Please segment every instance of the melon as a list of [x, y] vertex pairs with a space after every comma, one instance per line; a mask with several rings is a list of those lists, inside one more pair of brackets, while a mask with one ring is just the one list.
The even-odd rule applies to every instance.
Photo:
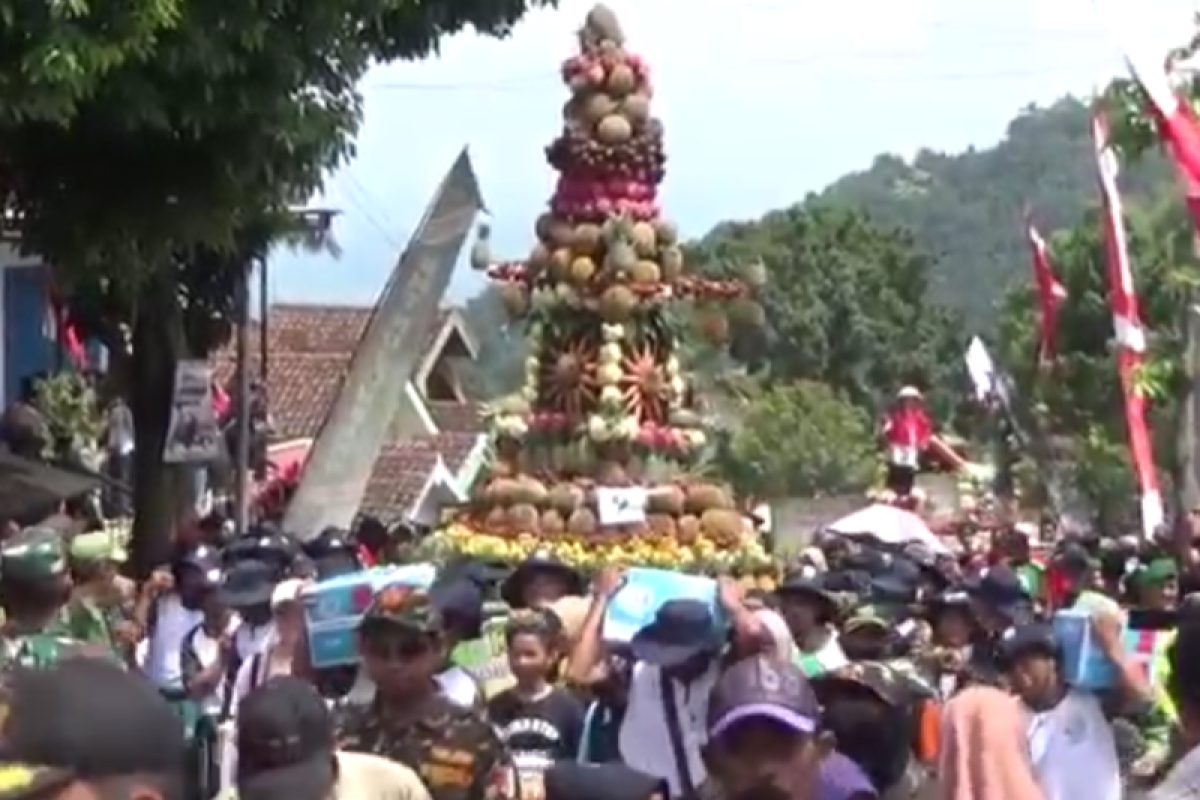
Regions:
[[638, 260], [630, 272], [631, 280], [636, 284], [643, 286], [651, 286], [660, 282], [661, 274], [658, 264], [652, 261], [646, 260]]
[[625, 97], [619, 105], [619, 112], [624, 117], [636, 128], [644, 127], [650, 118], [650, 99], [643, 93], [634, 93]]
[[605, 92], [594, 92], [585, 97], [579, 105], [580, 115], [584, 121], [591, 125], [595, 125], [605, 118], [616, 113], [619, 107], [617, 102]]
[[628, 143], [633, 134], [631, 122], [624, 117], [617, 114], [611, 114], [600, 121], [596, 128], [596, 134], [601, 142], [612, 145]]
[[518, 504], [509, 508], [507, 521], [511, 530], [519, 534], [531, 534], [535, 536], [539, 533], [540, 514], [534, 506], [529, 504]]
[[658, 487], [648, 494], [646, 507], [647, 513], [657, 513], [675, 515], [683, 513], [685, 497], [683, 490], [673, 484], [662, 487]]
[[631, 94], [637, 88], [637, 77], [633, 69], [625, 63], [617, 63], [608, 71], [606, 86], [609, 92], [616, 97], [624, 97]]
[[578, 284], [584, 284], [590, 281], [595, 274], [596, 270], [595, 262], [591, 258], [584, 256], [580, 256], [573, 259], [570, 268], [570, 280]]
[[541, 513], [540, 524], [540, 532], [543, 537], [554, 537], [561, 536], [566, 530], [566, 523], [562, 514], [557, 509], [549, 509]]
[[[584, 499], [584, 493], [582, 489], [572, 484], [565, 483], [556, 485], [550, 490], [547, 501], [550, 506], [558, 511], [565, 517], [569, 517], [574, 511], [582, 506]], [[569, 461], [569, 457], [562, 460]]]

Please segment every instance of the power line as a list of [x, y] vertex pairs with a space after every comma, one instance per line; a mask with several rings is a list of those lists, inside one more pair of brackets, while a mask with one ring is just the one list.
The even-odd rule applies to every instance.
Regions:
[[[390, 225], [382, 224], [372, 209], [380, 207], [372, 198], [371, 194], [352, 172], [346, 170], [341, 174], [345, 181], [346, 197], [350, 204], [387, 243], [399, 250], [402, 246], [394, 237], [390, 230]], [[387, 220], [387, 214], [381, 211], [382, 216]]]

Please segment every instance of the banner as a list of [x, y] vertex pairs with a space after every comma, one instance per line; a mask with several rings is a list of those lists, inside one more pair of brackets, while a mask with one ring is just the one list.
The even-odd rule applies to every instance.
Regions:
[[164, 446], [163, 461], [172, 464], [208, 463], [219, 458], [223, 444], [213, 404], [212, 371], [209, 364], [202, 360], [180, 361], [176, 367], [170, 421]]
[[351, 363], [349, 373], [330, 412], [316, 438], [282, 527], [307, 541], [329, 526], [349, 528], [358, 510], [376, 460], [390, 428], [402, 396], [419, 359], [428, 330], [434, 322], [460, 252], [483, 205], [473, 168], [465, 148], [447, 173], [387, 283]]

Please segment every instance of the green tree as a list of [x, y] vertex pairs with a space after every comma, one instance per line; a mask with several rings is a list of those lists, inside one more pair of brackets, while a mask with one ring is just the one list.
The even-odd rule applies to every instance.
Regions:
[[202, 356], [226, 337], [235, 290], [250, 264], [288, 231], [290, 205], [318, 189], [325, 174], [350, 156], [363, 109], [358, 84], [372, 63], [423, 57], [435, 51], [441, 38], [469, 26], [486, 35], [505, 35], [528, 8], [544, 0], [457, 3], [398, 0], [250, 0], [229, 5], [182, 0], [32, 4], [0, 0], [0, 82], [6, 99], [0, 108], [0, 190], [17, 219], [24, 249], [42, 254], [84, 331], [103, 340], [131, 396], [137, 440], [134, 556], [142, 571], [166, 556], [175, 496], [171, 472], [160, 464], [174, 365], [180, 356]]
[[730, 431], [719, 458], [720, 468], [742, 494], [762, 499], [777, 499], [837, 494], [866, 489], [876, 476], [878, 462], [872, 421], [869, 415], [854, 406], [827, 385], [811, 381], [779, 384], [750, 397], [743, 408], [740, 420]]
[[875, 415], [900, 386], [911, 383], [925, 390], [940, 421], [947, 422], [962, 382], [960, 360], [966, 342], [958, 318], [929, 298], [930, 259], [920, 252], [906, 232], [875, 226], [865, 215], [846, 207], [808, 204], [770, 213], [755, 223], [723, 223], [689, 249], [690, 262], [710, 271], [731, 271], [734, 265], [762, 261], [769, 279], [761, 294], [767, 325], [735, 329], [731, 352], [755, 372], [765, 371], [771, 381], [811, 380], [826, 384], [862, 411]]
[[[1051, 236], [1051, 261], [1069, 297], [1060, 307], [1056, 331], [1057, 359], [1045, 370], [1036, 364], [1038, 302], [1031, 286], [1012, 289], [1004, 299], [999, 325], [1002, 358], [1013, 374], [1023, 402], [1033, 409], [1041, 428], [1057, 437], [1061, 456], [1072, 465], [1076, 484], [1104, 521], [1129, 525], [1134, 483], [1128, 458], [1127, 435], [1113, 340], [1113, 324], [1108, 298], [1104, 228], [1099, 210], [1093, 209], [1078, 226]], [[1142, 320], [1149, 333], [1147, 361], [1137, 380], [1150, 399], [1149, 419], [1158, 464], [1167, 477], [1175, 474], [1179, 401], [1186, 387], [1181, 368], [1186, 294], [1197, 280], [1192, 265], [1190, 224], [1174, 197], [1132, 208], [1126, 213], [1128, 244]]]

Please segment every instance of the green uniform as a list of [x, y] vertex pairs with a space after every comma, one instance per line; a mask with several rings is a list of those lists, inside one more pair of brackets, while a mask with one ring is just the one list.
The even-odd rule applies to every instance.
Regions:
[[[0, 546], [0, 590], [7, 589], [17, 595], [23, 586], [66, 581], [67, 572], [66, 547], [60, 532], [48, 528], [32, 527], [20, 532]], [[10, 616], [0, 633], [0, 670], [15, 667], [40, 668], [48, 667], [67, 657], [86, 654], [88, 650], [87, 644], [71, 636], [64, 626], [65, 617], [61, 616], [47, 625], [32, 627]]]

